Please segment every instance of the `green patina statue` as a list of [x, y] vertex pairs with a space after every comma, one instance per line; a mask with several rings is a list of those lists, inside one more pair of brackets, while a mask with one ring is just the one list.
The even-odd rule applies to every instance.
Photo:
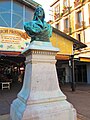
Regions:
[[45, 20], [44, 22], [45, 14], [44, 9], [41, 7], [37, 7], [34, 14], [33, 20], [29, 22], [27, 22], [24, 24], [24, 28], [26, 32], [31, 38], [31, 42], [34, 41], [41, 41], [50, 42], [50, 39], [49, 39], [52, 35], [52, 28], [50, 24], [48, 24]]

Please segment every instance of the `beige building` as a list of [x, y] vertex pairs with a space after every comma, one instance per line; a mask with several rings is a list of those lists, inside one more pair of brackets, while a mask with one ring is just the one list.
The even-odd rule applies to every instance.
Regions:
[[[4, 1], [0, 1], [0, 40], [0, 70], [2, 74], [4, 73], [5, 75], [10, 77], [12, 80], [12, 82], [20, 81], [21, 83], [20, 76], [18, 78], [18, 74], [22, 75], [21, 74], [23, 70], [24, 71], [25, 64], [24, 66], [25, 57], [20, 53], [24, 50], [24, 49], [28, 47], [30, 43], [30, 38], [25, 32], [23, 26], [24, 22], [27, 22], [32, 20], [34, 13], [36, 7], [40, 5], [32, 0], [23, 0], [25, 1], [17, 0], [2, 0]], [[60, 51], [56, 56], [56, 58], [58, 61], [63, 60], [67, 63], [62, 65], [66, 68], [65, 69], [61, 68], [61, 69], [56, 70], [61, 72], [58, 72], [63, 75], [61, 77], [60, 75], [60, 80], [63, 81], [63, 80], [68, 82], [70, 79], [69, 71], [68, 70], [69, 66], [68, 62], [71, 55], [73, 55], [73, 49], [86, 47], [85, 44], [82, 43], [60, 31], [54, 28], [52, 36], [50, 40], [52, 43], [52, 45], [60, 49]], [[13, 77], [13, 72], [16, 76], [17, 77]], [[57, 61], [57, 65], [58, 67], [58, 63]], [[63, 74], [62, 73], [63, 70]], [[66, 77], [65, 75], [66, 73]]]
[[87, 48], [81, 49], [78, 51], [75, 50], [74, 56], [75, 60], [75, 81], [77, 82], [81, 82], [90, 83], [90, 74], [89, 76], [90, 68], [90, 33], [89, 35], [90, 27], [90, 0], [54, 0], [50, 7], [51, 7], [51, 18], [50, 22], [52, 25], [52, 26], [69, 35], [81, 42], [85, 43], [87, 46]]

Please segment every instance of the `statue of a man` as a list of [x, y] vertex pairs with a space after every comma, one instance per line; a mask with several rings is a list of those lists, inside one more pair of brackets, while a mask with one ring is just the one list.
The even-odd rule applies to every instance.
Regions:
[[26, 32], [31, 38], [31, 42], [34, 41], [42, 41], [49, 42], [50, 40], [49, 39], [52, 35], [52, 28], [50, 24], [48, 24], [45, 20], [44, 22], [45, 14], [44, 9], [41, 7], [37, 7], [34, 14], [33, 20], [29, 22], [27, 22], [24, 24], [24, 28]]

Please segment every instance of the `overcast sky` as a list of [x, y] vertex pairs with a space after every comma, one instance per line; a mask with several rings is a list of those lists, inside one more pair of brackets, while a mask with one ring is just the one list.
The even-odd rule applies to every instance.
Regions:
[[49, 16], [50, 12], [50, 6], [49, 8], [50, 4], [54, 1], [52, 0], [33, 0], [35, 1], [40, 4], [41, 4], [44, 9], [45, 13], [45, 19], [47, 22], [50, 18], [50, 14]]

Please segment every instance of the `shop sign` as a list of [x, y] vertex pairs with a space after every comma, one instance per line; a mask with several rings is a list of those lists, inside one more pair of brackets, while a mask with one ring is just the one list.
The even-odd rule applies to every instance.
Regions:
[[24, 30], [19, 30], [11, 28], [0, 28], [0, 50], [9, 51], [21, 51], [26, 48], [29, 44], [30, 42], [30, 38], [26, 33]]

